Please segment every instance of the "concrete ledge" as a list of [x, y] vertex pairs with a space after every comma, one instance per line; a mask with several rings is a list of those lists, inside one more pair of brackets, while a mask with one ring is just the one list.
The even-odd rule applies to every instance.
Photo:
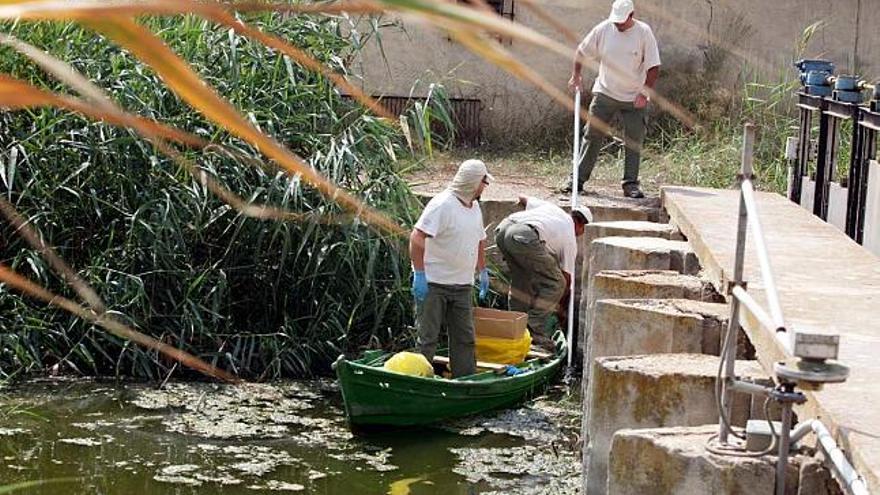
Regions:
[[[833, 227], [780, 195], [757, 192], [755, 196], [758, 214], [764, 230], [767, 250], [774, 270], [782, 311], [791, 328], [806, 324], [814, 329], [838, 334], [840, 338], [838, 361], [851, 369], [846, 383], [830, 385], [818, 392], [807, 392], [808, 402], [795, 410], [804, 418], [818, 417], [825, 423], [873, 492], [880, 493], [880, 411], [876, 404], [880, 403], [880, 329], [877, 324], [880, 299], [880, 260]], [[724, 287], [731, 278], [735, 257], [735, 240], [739, 198], [738, 191], [675, 187], [665, 187], [662, 193], [664, 205], [673, 221], [688, 238], [697, 253], [709, 279], [718, 287]], [[755, 319], [744, 314], [742, 322], [758, 354], [758, 358], [768, 370], [785, 355], [774, 334], [761, 328]], [[744, 277], [748, 282], [748, 292], [766, 308], [765, 286], [750, 238], [747, 248]]]
[[[718, 456], [705, 451], [705, 443], [718, 429], [716, 425], [637, 430], [629, 429], [618, 431], [614, 436], [608, 473], [607, 494], [612, 495], [740, 495], [774, 495], [776, 456], [757, 458]], [[840, 493], [829, 473], [812, 457], [796, 456], [791, 459], [787, 473], [786, 495], [830, 495]]]
[[[644, 221], [618, 221], [602, 222], [596, 221], [586, 226], [584, 234], [578, 240], [578, 255], [576, 261], [575, 277], [576, 281], [575, 293], [578, 304], [576, 308], [576, 320], [579, 324], [578, 329], [582, 328], [584, 309], [583, 303], [588, 290], [590, 275], [589, 263], [590, 259], [590, 249], [593, 241], [606, 237], [651, 237], [669, 240], [681, 240], [682, 238], [679, 231], [671, 225]], [[580, 363], [581, 353], [577, 352], [576, 357]]]
[[582, 285], [586, 286], [587, 297], [582, 297], [578, 317], [578, 338], [575, 345], [576, 357], [582, 358], [584, 351], [588, 346], [592, 317], [592, 308], [597, 297], [592, 289], [594, 277], [605, 270], [660, 270], [693, 275], [699, 271], [699, 265], [693, 252], [686, 242], [646, 237], [606, 237], [591, 242], [588, 268], [583, 276]]
[[584, 262], [589, 262], [589, 246], [595, 240], [606, 237], [651, 237], [669, 240], [684, 240], [677, 228], [671, 225], [644, 221], [613, 221], [611, 222], [595, 222], [586, 226], [582, 239], [584, 244], [582, 252]]
[[[725, 304], [679, 299], [618, 299], [618, 300], [597, 300], [594, 312], [588, 358], [592, 362], [596, 357], [668, 353], [689, 353], [719, 355], [723, 337], [726, 332], [729, 314], [729, 305]], [[736, 359], [754, 359], [755, 353], [742, 332]]]
[[[717, 423], [718, 415], [715, 398], [715, 379], [719, 362], [718, 357], [695, 354], [658, 354], [645, 356], [597, 358], [594, 363], [590, 383], [590, 395], [587, 430], [589, 443], [585, 453], [585, 470], [587, 481], [587, 493], [591, 495], [605, 493], [608, 461], [612, 438], [618, 430], [629, 428], [654, 428], [664, 426], [693, 426]], [[731, 420], [735, 425], [744, 425], [750, 414], [751, 397], [737, 394], [734, 399]], [[737, 375], [743, 379], [757, 381], [768, 380], [756, 361], [736, 361]]]
[[700, 268], [698, 259], [687, 242], [648, 237], [605, 237], [592, 242], [590, 248], [589, 271], [591, 275], [604, 270], [631, 270], [640, 269], [671, 270], [686, 274], [695, 274], [699, 272]]

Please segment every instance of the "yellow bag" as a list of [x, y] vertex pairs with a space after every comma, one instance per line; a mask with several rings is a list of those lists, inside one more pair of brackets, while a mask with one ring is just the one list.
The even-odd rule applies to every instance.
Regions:
[[407, 375], [426, 377], [432, 377], [434, 374], [434, 369], [423, 354], [404, 351], [396, 354], [386, 361], [383, 367], [388, 370]]
[[523, 362], [530, 349], [532, 339], [527, 329], [521, 338], [517, 339], [509, 339], [480, 336], [476, 336], [476, 344], [475, 348], [476, 358], [479, 361], [501, 364], [518, 364]]

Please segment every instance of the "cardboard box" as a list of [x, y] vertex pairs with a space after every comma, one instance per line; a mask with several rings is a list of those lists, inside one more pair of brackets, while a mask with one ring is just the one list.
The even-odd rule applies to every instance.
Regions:
[[527, 328], [528, 316], [526, 313], [499, 310], [484, 308], [474, 308], [473, 312], [474, 318], [475, 334], [479, 336], [509, 339], [517, 340], [522, 338]]

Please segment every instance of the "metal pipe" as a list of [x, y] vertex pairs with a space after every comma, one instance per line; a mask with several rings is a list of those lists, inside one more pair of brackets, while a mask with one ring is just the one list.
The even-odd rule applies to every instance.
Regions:
[[[574, 131], [572, 165], [572, 177], [570, 206], [572, 210], [577, 206], [578, 194], [578, 181], [580, 146], [580, 123], [581, 93], [579, 88], [575, 91], [574, 114]], [[568, 319], [567, 326], [567, 343], [568, 347], [567, 362], [567, 366], [571, 369], [574, 351], [573, 347], [574, 327], [574, 306], [576, 274], [578, 270], [571, 274], [569, 290]]]
[[789, 356], [792, 354], [790, 339], [787, 338], [789, 334], [783, 331], [778, 331], [778, 327], [775, 322], [752, 296], [744, 289], [739, 285], [732, 290], [732, 295], [741, 302], [752, 315], [767, 329], [774, 332], [774, 336]]
[[760, 221], [758, 217], [753, 186], [750, 179], [744, 179], [741, 185], [742, 195], [748, 213], [748, 223], [751, 230], [762, 274], [762, 281], [766, 288], [766, 295], [775, 331], [784, 331], [785, 324], [772, 271]]
[[728, 386], [730, 390], [746, 394], [763, 396], [767, 396], [772, 390], [773, 388], [740, 380], [732, 380]]
[[808, 434], [812, 432], [816, 434], [819, 446], [825, 454], [835, 474], [844, 484], [852, 495], [869, 495], [866, 483], [849, 462], [829, 431], [820, 420], [815, 419], [800, 424], [792, 431], [791, 442], [795, 443], [801, 440]]
[[[731, 415], [732, 402], [731, 391], [725, 385], [735, 378], [735, 360], [737, 345], [737, 339], [740, 328], [739, 321], [739, 300], [734, 297], [731, 301], [731, 311], [723, 347], [724, 352], [721, 359], [724, 366], [722, 379], [721, 404], [722, 409], [719, 413], [719, 442], [727, 445], [730, 429], [725, 419]], [[745, 204], [744, 196], [740, 194], [738, 217], [735, 261], [732, 285], [741, 285], [743, 281], [745, 246], [747, 235], [748, 214]], [[752, 171], [752, 156], [755, 132], [753, 124], [747, 123], [744, 127], [741, 175], [744, 179], [750, 178]]]
[[782, 425], [778, 440], [779, 444], [776, 472], [776, 495], [785, 495], [786, 475], [790, 445], [792, 410], [792, 402], [783, 402], [781, 414]]
[[775, 323], [769, 315], [747, 291], [740, 286], [738, 286], [733, 288], [732, 295], [735, 297], [753, 314], [764, 327], [772, 331], [776, 329]]

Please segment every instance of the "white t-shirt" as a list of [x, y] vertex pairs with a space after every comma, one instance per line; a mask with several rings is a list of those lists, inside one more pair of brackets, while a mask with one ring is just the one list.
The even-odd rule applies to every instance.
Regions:
[[473, 285], [480, 241], [486, 238], [480, 204], [474, 200], [470, 208], [464, 206], [450, 191], [446, 190], [430, 200], [414, 227], [431, 236], [426, 239], [425, 261], [425, 272], [428, 282], [447, 285]]
[[646, 23], [636, 20], [632, 27], [623, 32], [619, 31], [613, 22], [606, 19], [591, 30], [578, 47], [578, 53], [587, 58], [600, 62], [599, 71], [592, 90], [595, 93], [601, 93], [616, 100], [626, 102], [634, 101], [636, 97], [643, 89], [647, 71], [651, 68], [661, 64], [657, 42], [651, 29]]
[[527, 197], [526, 210], [509, 215], [511, 220], [533, 226], [538, 232], [540, 237], [545, 243], [547, 248], [556, 259], [563, 271], [573, 275], [577, 253], [577, 245], [574, 228], [574, 222], [570, 215], [554, 204], [534, 197]]

